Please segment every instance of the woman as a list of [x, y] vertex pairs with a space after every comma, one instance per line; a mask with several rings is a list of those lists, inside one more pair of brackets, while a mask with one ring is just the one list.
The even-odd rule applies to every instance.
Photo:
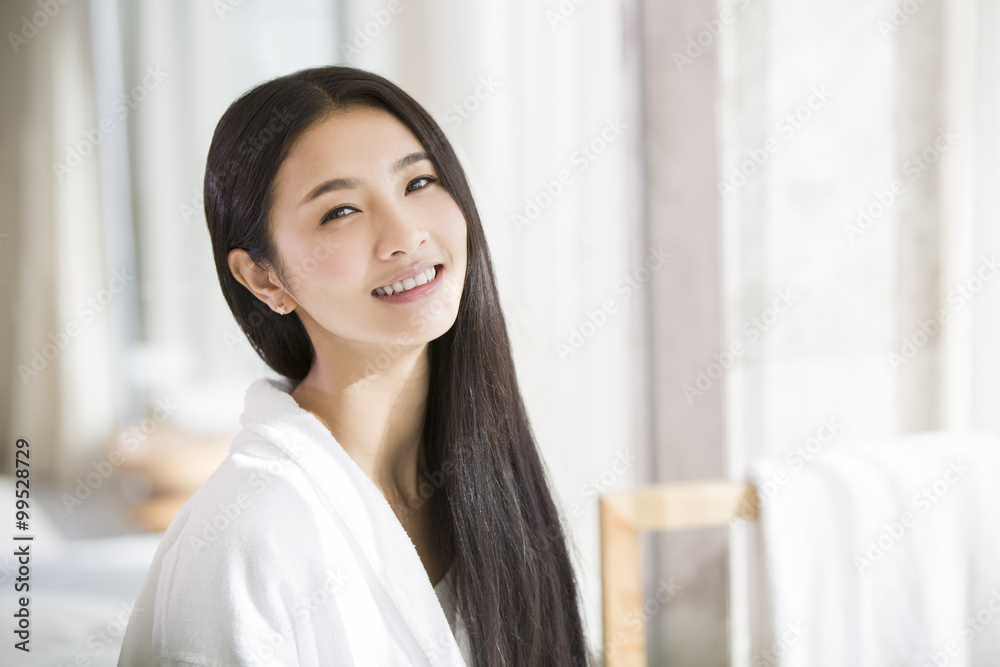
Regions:
[[410, 96], [382, 77], [348, 67], [320, 67], [263, 83], [234, 102], [219, 121], [210, 147], [205, 178], [205, 209], [221, 287], [238, 323], [264, 361], [282, 377], [258, 379], [247, 391], [242, 427], [226, 460], [180, 512], [165, 534], [135, 606], [119, 664], [444, 665], [589, 665], [576, 583], [561, 523], [523, 406], [484, 232], [463, 171], [440, 127]]

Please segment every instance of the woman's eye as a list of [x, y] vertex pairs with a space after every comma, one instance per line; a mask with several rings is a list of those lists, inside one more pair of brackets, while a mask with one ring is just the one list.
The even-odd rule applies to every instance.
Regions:
[[430, 184], [438, 180], [434, 177], [425, 175], [412, 180], [407, 186], [406, 191], [410, 192], [425, 188]]
[[320, 224], [322, 224], [330, 220], [344, 217], [350, 213], [357, 210], [349, 206], [341, 206], [330, 210], [323, 218]]

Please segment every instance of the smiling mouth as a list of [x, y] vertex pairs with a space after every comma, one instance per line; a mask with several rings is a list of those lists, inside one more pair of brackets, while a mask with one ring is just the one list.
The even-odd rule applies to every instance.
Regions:
[[385, 297], [396, 296], [413, 292], [421, 292], [423, 287], [434, 284], [443, 269], [443, 265], [439, 264], [429, 268], [413, 277], [392, 284], [377, 288], [370, 293], [374, 296]]

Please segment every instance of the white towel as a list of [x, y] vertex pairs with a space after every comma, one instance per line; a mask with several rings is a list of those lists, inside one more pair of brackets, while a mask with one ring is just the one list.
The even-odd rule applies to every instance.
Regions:
[[749, 474], [761, 498], [761, 517], [758, 526], [769, 583], [773, 632], [766, 646], [755, 646], [751, 666], [776, 665], [787, 667], [1000, 667], [1000, 437], [992, 434], [927, 432], [900, 436], [887, 441], [861, 441], [825, 445], [809, 460], [795, 454], [753, 461]]
[[248, 387], [242, 425], [227, 458], [179, 513], [165, 534], [145, 580], [125, 636], [119, 664], [128, 666], [217, 665], [356, 665], [360, 667], [387, 665], [467, 665], [458, 642], [413, 544], [380, 491], [313, 415], [301, 409], [290, 395], [291, 381], [264, 377]]

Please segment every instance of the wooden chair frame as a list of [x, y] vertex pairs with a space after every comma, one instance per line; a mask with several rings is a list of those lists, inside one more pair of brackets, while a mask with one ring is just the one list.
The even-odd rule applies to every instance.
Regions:
[[604, 494], [599, 498], [604, 647], [604, 667], [643, 667], [647, 664], [645, 626], [625, 622], [633, 614], [644, 619], [639, 536], [639, 531], [662, 531], [725, 526], [735, 519], [755, 519], [759, 514], [759, 500], [755, 488], [749, 484], [721, 479], [648, 485], [629, 492]]

